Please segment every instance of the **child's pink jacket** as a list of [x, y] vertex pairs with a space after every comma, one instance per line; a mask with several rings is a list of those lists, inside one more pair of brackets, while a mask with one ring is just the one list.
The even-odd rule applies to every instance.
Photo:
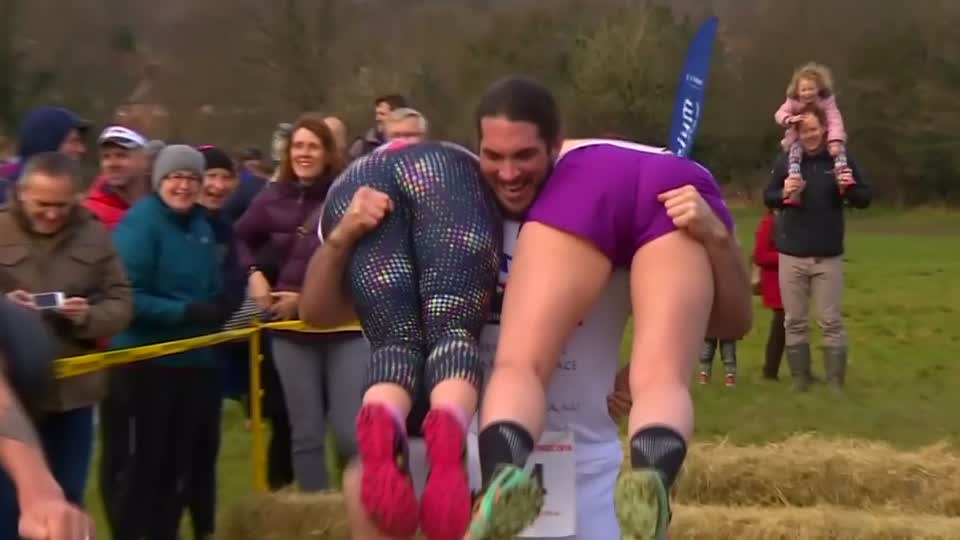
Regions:
[[[846, 142], [847, 136], [845, 130], [842, 116], [839, 110], [835, 96], [832, 95], [826, 98], [818, 98], [816, 105], [824, 111], [827, 119], [827, 137], [829, 142], [839, 141]], [[805, 105], [795, 99], [788, 98], [775, 113], [774, 117], [777, 124], [786, 128], [785, 136], [781, 143], [784, 149], [788, 149], [797, 138], [797, 131], [795, 127], [785, 125], [786, 120], [790, 117], [800, 113], [805, 109]]]

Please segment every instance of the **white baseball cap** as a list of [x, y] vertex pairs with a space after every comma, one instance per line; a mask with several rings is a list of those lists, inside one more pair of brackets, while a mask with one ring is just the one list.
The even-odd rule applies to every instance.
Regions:
[[125, 127], [119, 126], [108, 126], [101, 134], [98, 139], [98, 145], [103, 145], [108, 143], [117, 145], [128, 150], [141, 149], [146, 145], [146, 139], [137, 132]]

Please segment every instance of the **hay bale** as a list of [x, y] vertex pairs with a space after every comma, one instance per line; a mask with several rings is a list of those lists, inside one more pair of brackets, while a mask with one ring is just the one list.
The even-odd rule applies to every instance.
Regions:
[[865, 509], [894, 507], [904, 511], [932, 513], [955, 517], [960, 516], [960, 455], [950, 452], [944, 443], [910, 452], [898, 451], [885, 444], [854, 440], [829, 440], [808, 436], [795, 436], [783, 442], [761, 446], [736, 446], [725, 443], [700, 443], [693, 446], [676, 489], [675, 498], [679, 503], [757, 506], [790, 506], [805, 507], [823, 504]]
[[[960, 518], [887, 512], [867, 513], [837, 507], [785, 508], [676, 505], [670, 537], [692, 540], [901, 540], [940, 540], [955, 539], [960, 528]], [[226, 511], [217, 537], [221, 540], [349, 540], [345, 509], [340, 493], [302, 494], [287, 492], [251, 496], [242, 500]]]
[[346, 510], [341, 492], [330, 492], [305, 494], [292, 491], [282, 491], [276, 493], [258, 494], [245, 497], [225, 511], [217, 535], [218, 540], [350, 540]]
[[302, 494], [291, 491], [252, 495], [242, 499], [225, 511], [217, 536], [219, 540], [291, 540], [296, 539], [319, 540], [349, 540], [349, 532], [347, 527], [346, 512], [341, 494], [336, 492], [328, 492], [313, 494]]
[[960, 533], [960, 519], [916, 514], [872, 513], [825, 506], [806, 508], [784, 508], [701, 506], [679, 506], [675, 508], [670, 537], [688, 540], [906, 540], [941, 540], [956, 539]]

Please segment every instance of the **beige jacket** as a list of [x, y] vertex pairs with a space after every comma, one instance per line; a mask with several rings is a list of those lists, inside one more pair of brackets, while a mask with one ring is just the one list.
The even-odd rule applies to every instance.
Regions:
[[[62, 291], [66, 297], [85, 297], [91, 305], [88, 320], [79, 326], [54, 312], [47, 312], [43, 314], [53, 335], [57, 338], [60, 357], [96, 352], [104, 340], [123, 330], [131, 321], [133, 310], [132, 290], [108, 232], [85, 208], [77, 207], [64, 229], [52, 236], [39, 236], [30, 231], [15, 199], [9, 207], [0, 209], [0, 292], [5, 294], [18, 289], [33, 293]], [[66, 411], [98, 403], [106, 394], [105, 374], [100, 372], [56, 381], [49, 397], [42, 403], [43, 409], [52, 412]]]

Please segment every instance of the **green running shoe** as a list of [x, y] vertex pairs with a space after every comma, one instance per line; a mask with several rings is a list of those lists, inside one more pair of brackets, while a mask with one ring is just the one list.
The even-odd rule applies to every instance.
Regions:
[[622, 472], [618, 481], [616, 493], [616, 509], [623, 540], [665, 540], [668, 526], [671, 518], [669, 495], [661, 475], [654, 469], [637, 469]]
[[543, 490], [539, 483], [532, 475], [530, 470], [512, 465], [500, 465], [495, 473], [492, 481], [486, 490], [475, 503], [469, 531], [471, 540], [512, 540], [535, 521], [543, 506]]

